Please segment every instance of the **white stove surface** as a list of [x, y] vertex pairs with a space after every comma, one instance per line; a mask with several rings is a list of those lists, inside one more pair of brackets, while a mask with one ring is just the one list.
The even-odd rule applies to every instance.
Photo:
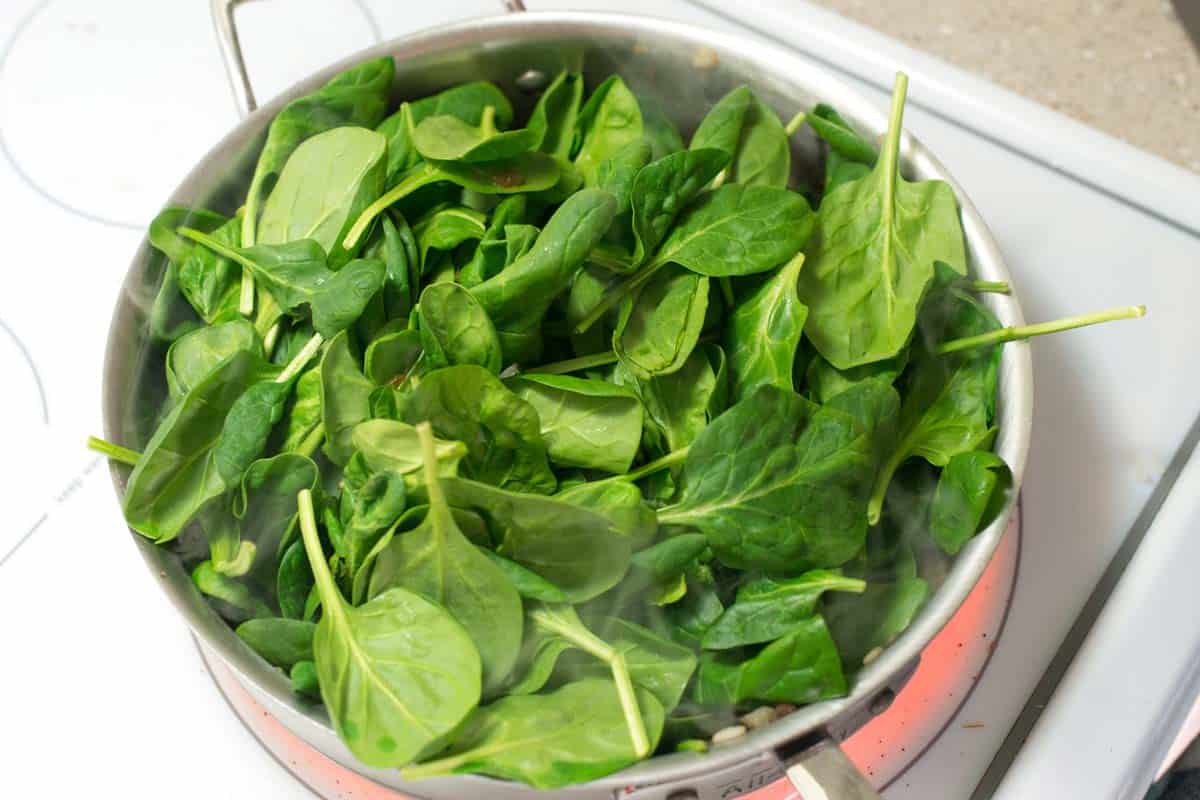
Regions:
[[[221, 699], [178, 616], [163, 599], [128, 540], [103, 464], [82, 447], [87, 434], [100, 432], [100, 378], [106, 329], [113, 300], [145, 225], [192, 164], [236, 121], [205, 3], [195, 0], [5, 0], [0, 6], [0, 206], [7, 211], [5, 288], [0, 294], [0, 407], [9, 451], [0, 466], [6, 520], [0, 531], [0, 731], [0, 797], [77, 796], [118, 791], [122, 797], [231, 798], [312, 796], [259, 746]], [[739, 22], [681, 0], [531, 1], [530, 8], [590, 8], [669, 16], [743, 31], [754, 25], [818, 60], [884, 109], [893, 68], [907, 68], [914, 88], [905, 126], [937, 152], [974, 200], [1007, 255], [1028, 319], [1037, 320], [1111, 306], [1146, 303], [1147, 319], [1066, 334], [1033, 344], [1036, 388], [1034, 444], [1023, 496], [1023, 537], [1015, 598], [996, 651], [977, 688], [936, 743], [885, 793], [888, 798], [968, 797], [1200, 410], [1200, 371], [1184, 369], [1200, 330], [1191, 302], [1200, 292], [1200, 178], [1077, 125], [802, 2], [742, 2]], [[267, 99], [312, 70], [385, 37], [468, 16], [493, 13], [499, 2], [459, 0], [420, 5], [390, 0], [268, 0], [238, 12], [249, 66], [259, 98]], [[1114, 654], [1114, 659], [1154, 658], [1148, 653]]]

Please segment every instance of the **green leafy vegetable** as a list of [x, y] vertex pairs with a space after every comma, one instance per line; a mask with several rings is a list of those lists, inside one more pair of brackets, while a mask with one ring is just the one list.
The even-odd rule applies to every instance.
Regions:
[[800, 297], [811, 309], [805, 332], [820, 354], [839, 370], [894, 357], [910, 339], [922, 299], [933, 277], [935, 261], [942, 261], [961, 274], [965, 273], [966, 258], [956, 199], [949, 185], [940, 181], [910, 183], [901, 176], [899, 158], [901, 126], [907, 80], [902, 74], [897, 76], [889, 127], [878, 161], [868, 175], [840, 186], [823, 200], [817, 215], [817, 232], [808, 262], [800, 277]]
[[[1145, 313], [1137, 306], [1005, 328], [1007, 283], [971, 279], [952, 188], [903, 180], [899, 160], [905, 79], [899, 76], [888, 134], [879, 147], [824, 103], [782, 122], [774, 109], [744, 86], [733, 89], [705, 114], [687, 149], [666, 103], [612, 76], [592, 87], [570, 66], [515, 106], [494, 83], [475, 81], [391, 105], [393, 62], [385, 58], [359, 65], [282, 109], [270, 126], [245, 196], [231, 182], [212, 201], [227, 214], [170, 206], [153, 219], [145, 284], [132, 287], [147, 333], [126, 442], [87, 441], [129, 475], [122, 506], [131, 529], [171, 548], [200, 594], [250, 648], [289, 676], [294, 693], [325, 711], [349, 751], [368, 768], [401, 768], [408, 779], [472, 772], [551, 789], [588, 781], [660, 752], [698, 750], [754, 703], [803, 705], [847, 694], [857, 673], [910, 625], [951, 559], [1011, 503], [1012, 473], [990, 446], [997, 433], [998, 374], [1003, 343]], [[821, 140], [814, 162], [794, 165], [790, 138], [806, 121]], [[821, 175], [824, 187], [792, 181]]]
[[[524, 782], [538, 789], [553, 789], [597, 778], [628, 766], [640, 758], [621, 723], [621, 711], [613, 681], [595, 678], [573, 682], [549, 694], [507, 697], [478, 711], [449, 754], [429, 763], [403, 769], [402, 778], [414, 780], [449, 774], [478, 773]], [[663, 709], [651, 693], [643, 691], [636, 695], [653, 744], [657, 743], [663, 725]]]
[[739, 400], [748, 396], [760, 386], [770, 385], [789, 391], [793, 386], [794, 364], [808, 310], [797, 296], [797, 282], [804, 260], [803, 254], [798, 254], [773, 275], [763, 281], [733, 309], [724, 340], [734, 400]]
[[806, 569], [839, 566], [861, 548], [866, 529], [865, 509], [872, 471], [869, 434], [851, 416], [831, 408], [817, 407], [795, 394], [766, 385], [713, 421], [691, 446], [683, 471], [684, 491], [679, 502], [659, 512], [659, 523], [694, 527], [705, 533], [718, 558], [729, 566], [798, 572]]
[[531, 405], [516, 395], [486, 369], [472, 365], [460, 365], [435, 371], [424, 378], [408, 399], [403, 413], [410, 424], [429, 421], [440, 438], [462, 442], [468, 450], [462, 465], [464, 475], [495, 486], [521, 491], [549, 493], [555, 490], [557, 481], [547, 462], [546, 447], [541, 435], [538, 414]]
[[997, 513], [996, 504], [1006, 500], [1004, 494], [1012, 479], [1006, 464], [996, 455], [987, 451], [974, 451], [953, 456], [942, 471], [931, 505], [930, 532], [936, 542], [947, 553], [953, 555]]
[[538, 414], [540, 429], [550, 459], [558, 465], [596, 469], [616, 473], [627, 473], [637, 452], [642, 433], [642, 407], [633, 392], [607, 382], [556, 375], [527, 375], [510, 384], [516, 395], [530, 404]]
[[442, 491], [436, 446], [430, 425], [423, 423], [416, 428], [421, 441], [426, 490], [430, 507], [424, 522], [414, 530], [394, 539], [378, 557], [371, 580], [369, 595], [374, 598], [396, 586], [407, 588], [429, 599], [448, 611], [467, 631], [479, 652], [482, 668], [484, 693], [490, 693], [502, 684], [515, 664], [521, 644], [522, 610], [520, 597], [505, 573], [465, 538], [456, 523]]
[[494, 326], [481, 305], [469, 291], [455, 283], [447, 282], [430, 285], [422, 292], [420, 302], [420, 340], [427, 364], [434, 368], [460, 364], [474, 364], [498, 374], [503, 366], [500, 343]]
[[356, 608], [346, 603], [335, 583], [320, 544], [310, 496], [306, 490], [299, 494], [300, 527], [324, 612], [314, 633], [313, 648], [322, 697], [340, 737], [362, 763], [376, 767], [396, 767], [407, 763], [444, 742], [479, 702], [480, 688], [480, 655], [465, 630], [443, 608], [404, 588], [393, 588]]

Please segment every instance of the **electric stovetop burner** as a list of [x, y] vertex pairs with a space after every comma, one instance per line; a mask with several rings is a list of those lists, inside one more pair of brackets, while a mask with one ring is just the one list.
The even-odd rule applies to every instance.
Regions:
[[[842, 743], [849, 757], [880, 791], [902, 786], [904, 773], [949, 727], [984, 728], [987, 720], [960, 719], [958, 715], [986, 667], [1002, 633], [1017, 575], [1021, 534], [1019, 502], [1006, 532], [980, 580], [956, 614], [923, 652], [918, 668], [888, 708]], [[287, 729], [250, 695], [229, 668], [199, 645], [204, 664], [230, 706], [264, 748], [287, 770], [317, 795], [328, 800], [406, 800], [406, 796], [378, 784], [326, 757]], [[741, 796], [757, 800], [794, 800], [797, 796], [785, 778]]]

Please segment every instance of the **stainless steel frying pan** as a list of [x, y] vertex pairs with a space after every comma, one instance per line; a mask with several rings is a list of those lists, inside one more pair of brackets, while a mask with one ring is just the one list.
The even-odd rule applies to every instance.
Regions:
[[[563, 67], [582, 68], [591, 84], [617, 70], [639, 92], [649, 96], [684, 132], [692, 130], [710, 106], [730, 89], [744, 82], [785, 118], [820, 101], [832, 102], [859, 131], [875, 139], [886, 131], [886, 109], [876, 108], [828, 73], [786, 51], [734, 35], [647, 17], [598, 13], [515, 13], [458, 23], [392, 40], [319, 71], [257, 110], [233, 26], [233, 0], [211, 0], [236, 99], [246, 116], [194, 169], [167, 201], [231, 212], [243, 197], [269, 122], [285, 103], [314, 89], [354, 62], [385, 55], [396, 59], [396, 98], [424, 95], [467, 80], [490, 79], [518, 100]], [[326, 755], [376, 781], [415, 798], [510, 800], [532, 797], [590, 799], [702, 800], [737, 797], [787, 773], [805, 799], [849, 800], [876, 796], [835, 744], [887, 707], [917, 663], [922, 650], [957, 610], [983, 572], [1006, 526], [1007, 512], [952, 559], [921, 566], [934, 592], [912, 625], [859, 673], [848, 697], [812, 705], [708, 753], [665, 755], [589, 784], [544, 794], [503, 781], [465, 776], [405, 784], [394, 771], [368, 769], [357, 763], [335, 734], [324, 711], [294, 696], [287, 678], [246, 647], [197, 592], [175, 553], [131, 533], [150, 570], [206, 649], [229, 666], [259, 702], [286, 727]], [[133, 260], [115, 310], [108, 341], [103, 405], [107, 437], [130, 447], [144, 446], [162, 393], [161, 352], [148, 335], [147, 310], [161, 276], [161, 263], [144, 240]], [[1012, 468], [1016, 488], [1020, 485], [1030, 437], [1032, 390], [1028, 344], [1006, 344], [1000, 371], [997, 451]], [[913, 137], [903, 137], [902, 165], [911, 179], [945, 179], [958, 193], [972, 273], [982, 280], [1011, 281], [1000, 252], [974, 206], [936, 158]], [[989, 304], [1005, 325], [1024, 323], [1016, 297], [989, 296]], [[797, 165], [817, 164], [817, 141], [804, 133], [793, 138]], [[116, 491], [123, 494], [125, 475], [113, 469]], [[524, 11], [519, 1], [509, 0], [509, 11]]]

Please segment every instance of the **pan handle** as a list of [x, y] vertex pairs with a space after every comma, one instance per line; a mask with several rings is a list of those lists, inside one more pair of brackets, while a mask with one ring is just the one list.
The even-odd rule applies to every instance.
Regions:
[[786, 776], [796, 794], [795, 800], [881, 800], [872, 786], [836, 743], [830, 739], [822, 739], [785, 762]]
[[[254, 111], [258, 106], [246, 67], [239, 38], [234, 12], [237, 6], [249, 0], [210, 0], [210, 8], [225, 70], [229, 80], [236, 107], [240, 116], [245, 117]], [[523, 0], [502, 0], [503, 7], [510, 12], [522, 12], [527, 10]]]

